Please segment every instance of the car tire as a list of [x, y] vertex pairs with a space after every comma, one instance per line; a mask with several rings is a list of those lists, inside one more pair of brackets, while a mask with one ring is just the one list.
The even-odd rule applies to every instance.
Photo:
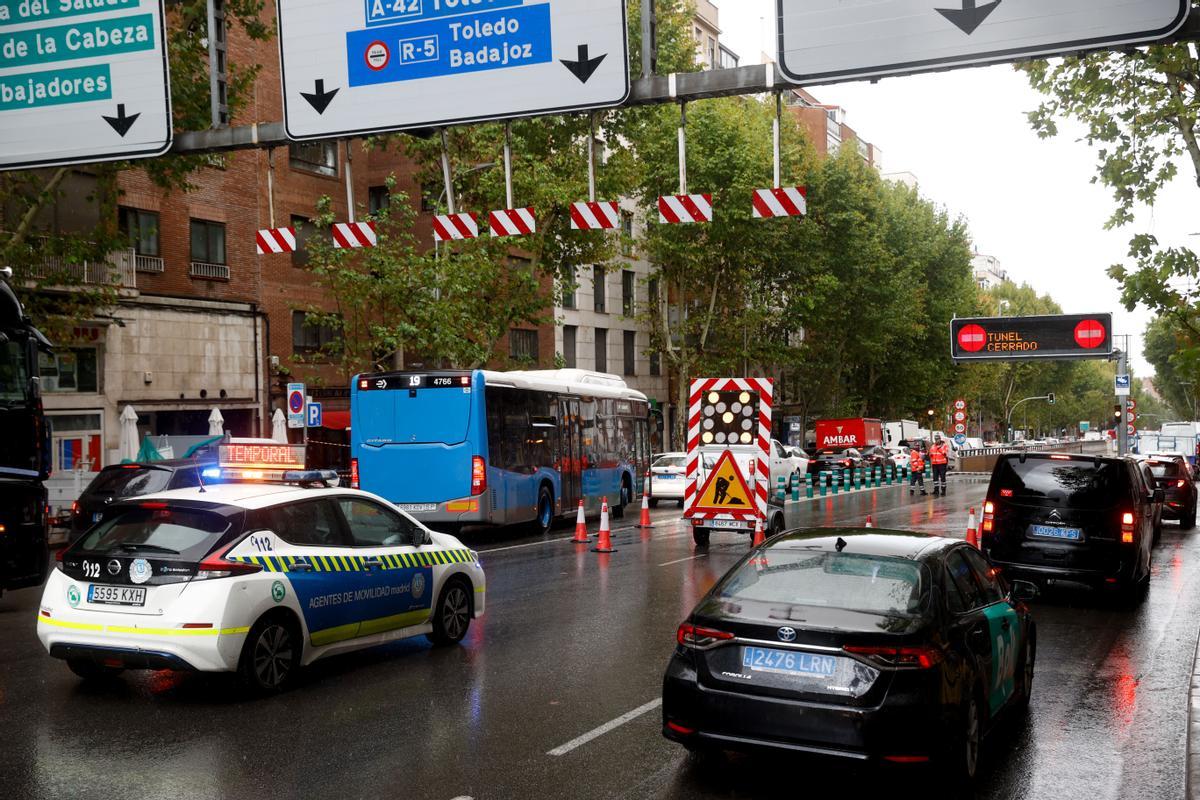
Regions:
[[784, 528], [784, 520], [782, 514], [775, 514], [772, 518], [767, 531], [767, 537], [774, 536], [782, 532]]
[[443, 588], [433, 609], [432, 623], [433, 629], [428, 638], [435, 646], [448, 646], [461, 642], [469, 629], [471, 616], [471, 599], [470, 588], [466, 581], [460, 578], [451, 578]]
[[536, 516], [533, 522], [533, 529], [536, 534], [544, 536], [550, 534], [554, 521], [554, 505], [553, 494], [550, 488], [546, 486], [542, 486], [539, 491]]
[[1149, 593], [1150, 577], [1149, 571], [1146, 576], [1140, 580], [1122, 585], [1117, 592], [1116, 598], [1119, 605], [1128, 609], [1138, 608], [1146, 599]]
[[658, 500], [653, 498], [648, 498], [648, 504], [650, 508], [657, 508], [658, 504]]
[[708, 528], [694, 527], [693, 530], [693, 538], [694, 544], [698, 547], [706, 547], [709, 545], [711, 532]]
[[978, 771], [983, 741], [983, 729], [982, 704], [979, 699], [980, 691], [972, 691], [962, 709], [960, 722], [961, 727], [947, 744], [946, 757], [946, 776], [953, 790], [967, 790], [973, 785]]
[[1023, 711], [1029, 708], [1031, 700], [1036, 661], [1036, 630], [1031, 626], [1028, 634], [1028, 638], [1022, 652], [1020, 685], [1017, 704], [1018, 708]]
[[238, 666], [239, 679], [244, 687], [255, 694], [272, 694], [282, 691], [290, 686], [299, 670], [302, 651], [301, 631], [293, 620], [281, 614], [271, 614], [261, 618], [253, 625], [244, 642]]
[[1180, 522], [1180, 528], [1183, 530], [1192, 530], [1196, 527], [1197, 517], [1197, 509], [1194, 505], [1189, 512]]
[[684, 508], [684, 501], [685, 500], [681, 499], [677, 501], [677, 506], [680, 510]]
[[115, 667], [99, 664], [88, 659], [78, 658], [71, 658], [66, 660], [68, 668], [77, 676], [86, 681], [100, 681], [113, 679], [118, 676], [125, 670], [121, 667]]

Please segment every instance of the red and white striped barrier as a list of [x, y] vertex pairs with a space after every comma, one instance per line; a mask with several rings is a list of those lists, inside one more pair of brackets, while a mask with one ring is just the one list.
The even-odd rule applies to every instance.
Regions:
[[257, 255], [287, 253], [295, 252], [297, 246], [294, 226], [285, 228], [265, 229], [257, 231], [256, 235]]
[[603, 230], [616, 229], [620, 222], [620, 214], [617, 202], [578, 202], [572, 204], [570, 211], [573, 230]]
[[660, 222], [664, 224], [686, 224], [713, 221], [712, 194], [688, 194], [687, 195], [665, 196], [659, 198], [658, 205], [660, 216]]
[[537, 232], [536, 218], [532, 207], [501, 210], [490, 212], [489, 221], [490, 235], [494, 238], [530, 235]]
[[377, 239], [374, 222], [366, 222], [364, 223], [335, 223], [332, 227], [332, 235], [335, 247], [344, 249], [376, 247]]
[[806, 187], [785, 187], [773, 189], [755, 190], [753, 198], [753, 217], [759, 219], [793, 217], [799, 217], [807, 215]]
[[479, 228], [476, 214], [470, 213], [459, 213], [457, 214], [438, 215], [433, 218], [434, 236], [435, 240], [439, 242], [474, 239], [479, 237]]

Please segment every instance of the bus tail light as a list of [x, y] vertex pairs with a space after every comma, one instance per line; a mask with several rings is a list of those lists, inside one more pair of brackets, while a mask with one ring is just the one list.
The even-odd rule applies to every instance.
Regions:
[[1121, 539], [1122, 543], [1130, 544], [1134, 542], [1134, 536], [1135, 532], [1134, 525], [1135, 520], [1133, 512], [1126, 512], [1122, 514], [1121, 525]]
[[478, 496], [484, 494], [487, 490], [486, 462], [482, 456], [473, 456], [472, 462], [471, 496]]
[[356, 456], [350, 460], [350, 488], [355, 489], [360, 489], [359, 459]]

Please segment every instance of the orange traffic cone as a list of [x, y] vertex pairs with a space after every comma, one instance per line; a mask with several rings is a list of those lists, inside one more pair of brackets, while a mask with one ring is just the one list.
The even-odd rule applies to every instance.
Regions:
[[654, 527], [651, 523], [650, 517], [649, 502], [648, 494], [643, 493], [642, 503], [641, 508], [640, 521], [637, 527], [643, 529], [650, 529]]
[[609, 517], [609, 508], [606, 497], [602, 499], [602, 504], [597, 547], [591, 551], [601, 553], [611, 553], [616, 551], [611, 542], [611, 531]]
[[570, 541], [573, 543], [581, 543], [586, 544], [590, 541], [586, 526], [584, 502], [581, 498], [578, 507], [577, 518], [574, 538]]
[[875, 528], [872, 515], [868, 515], [865, 524], [865, 528]]
[[755, 526], [752, 543], [752, 547], [757, 547], [765, 542], [765, 537], [762, 524], [762, 518], [756, 518]]
[[976, 548], [980, 548], [980, 540], [977, 528], [977, 523], [975, 509], [971, 508], [970, 510], [966, 535], [966, 542]]

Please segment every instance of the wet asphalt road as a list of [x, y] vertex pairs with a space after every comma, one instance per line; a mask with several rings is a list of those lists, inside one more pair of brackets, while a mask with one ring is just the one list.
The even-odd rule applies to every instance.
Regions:
[[[657, 698], [676, 627], [696, 601], [747, 548], [744, 537], [716, 533], [707, 552], [696, 551], [674, 508], [654, 512], [656, 528], [645, 533], [616, 522], [615, 554], [602, 556], [565, 542], [570, 530], [555, 531], [556, 541], [476, 535], [466, 538], [485, 553], [489, 607], [460, 647], [435, 651], [422, 639], [317, 663], [287, 695], [261, 700], [243, 698], [229, 676], [132, 673], [109, 685], [85, 685], [44, 653], [36, 638], [34, 620], [40, 589], [11, 592], [0, 601], [0, 795], [6, 798], [282, 798], [290, 797], [539, 798], [694, 798], [928, 796], [925, 773], [864, 774], [809, 761], [734, 756], [699, 763], [660, 736]], [[1155, 561], [1150, 597], [1139, 609], [1121, 610], [1082, 591], [1056, 590], [1036, 604], [1039, 650], [1032, 712], [1027, 720], [1009, 722], [991, 738], [977, 798], [1183, 798], [1188, 684], [1200, 621], [1200, 534], [1182, 533], [1169, 522]], [[979, 506], [986, 485], [962, 481], [946, 499], [911, 498], [898, 487], [803, 503], [788, 509], [790, 526], [861, 525], [869, 513], [877, 525], [962, 537], [969, 505]], [[613, 727], [583, 743], [578, 739], [610, 723]]]

